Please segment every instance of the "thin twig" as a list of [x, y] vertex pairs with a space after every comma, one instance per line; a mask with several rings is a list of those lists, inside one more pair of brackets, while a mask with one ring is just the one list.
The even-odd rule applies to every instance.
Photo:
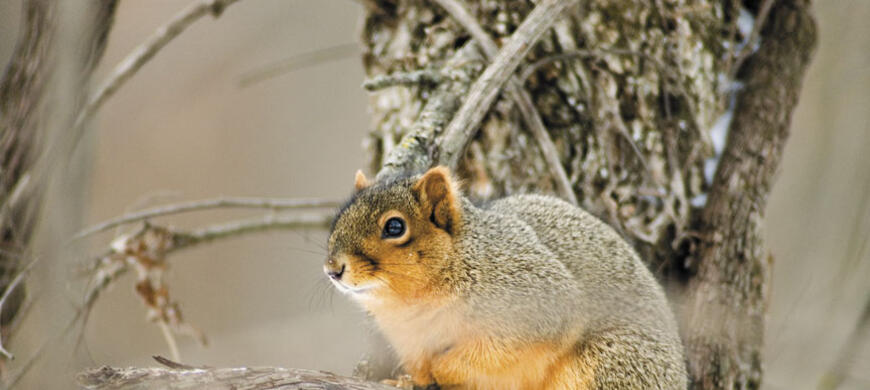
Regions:
[[335, 216], [331, 212], [319, 214], [297, 215], [268, 215], [262, 218], [242, 220], [208, 227], [190, 232], [173, 231], [174, 239], [174, 245], [167, 253], [204, 243], [226, 238], [235, 237], [247, 234], [272, 230], [319, 229], [327, 229]]
[[155, 361], [164, 366], [171, 369], [184, 370], [204, 369], [208, 369], [210, 367], [204, 366], [194, 366], [185, 364], [165, 358], [165, 357], [157, 355], [153, 355], [152, 357]]
[[479, 73], [483, 59], [477, 45], [469, 40], [448, 59], [441, 73], [452, 75], [434, 90], [426, 101], [411, 129], [402, 138], [398, 144], [385, 154], [381, 168], [377, 175], [378, 181], [408, 173], [419, 172], [429, 168], [436, 163], [434, 153], [439, 147], [437, 139], [460, 106], [474, 76]]
[[82, 231], [76, 235], [75, 239], [81, 238], [119, 226], [160, 216], [218, 208], [261, 208], [277, 210], [299, 208], [332, 208], [340, 206], [340, 202], [332, 200], [320, 199], [249, 198], [243, 197], [222, 197], [161, 206], [147, 209], [123, 215], [97, 224]]
[[392, 73], [392, 74], [377, 75], [367, 79], [362, 84], [363, 88], [369, 91], [374, 91], [388, 87], [399, 85], [436, 85], [441, 83], [444, 78], [437, 70], [431, 69], [421, 69], [416, 71]]
[[[37, 257], [36, 259], [32, 260], [29, 264], [19, 271], [15, 278], [8, 284], [0, 299], [0, 312], [1, 312], [8, 298], [17, 287], [23, 280], [25, 276], [41, 258]], [[0, 354], [11, 360], [14, 359], [14, 355], [5, 349], [2, 343], [2, 337], [0, 337]]]
[[[171, 232], [173, 243], [164, 254], [167, 255], [175, 251], [191, 247], [199, 244], [242, 235], [250, 233], [275, 230], [312, 229], [327, 228], [333, 219], [333, 214], [329, 212], [320, 214], [277, 216], [270, 215], [263, 218], [242, 220], [207, 227], [189, 232], [176, 230]], [[95, 283], [85, 295], [82, 311], [86, 313], [92, 308], [100, 294], [115, 280], [128, 270], [126, 262], [115, 262], [113, 267], [103, 269], [99, 264], [95, 269]], [[112, 250], [97, 257], [97, 263], [101, 263], [103, 259], [113, 255], [116, 251]], [[130, 235], [132, 237], [143, 233], [146, 228]]]
[[[118, 261], [117, 256], [129, 256], [131, 250], [145, 251], [160, 250], [160, 258], [164, 258], [175, 251], [222, 239], [241, 236], [246, 234], [271, 230], [304, 229], [323, 229], [328, 227], [334, 216], [331, 211], [318, 214], [296, 215], [267, 215], [261, 218], [236, 221], [215, 225], [192, 231], [172, 230], [147, 224], [137, 231], [129, 235], [116, 247], [97, 257], [94, 269], [93, 284], [86, 293], [83, 304], [71, 321], [73, 323], [80, 319], [86, 322], [90, 312], [100, 295], [116, 280], [130, 269], [128, 261]], [[160, 246], [163, 248], [151, 248], [140, 246], [148, 241], [137, 241], [135, 248], [130, 248], [130, 240], [148, 233], [150, 231], [163, 231], [170, 242], [152, 242], [148, 245]], [[160, 319], [158, 323], [170, 349], [173, 359], [179, 360], [179, 352], [171, 329], [165, 319]]]
[[83, 126], [116, 91], [159, 51], [196, 21], [202, 17], [210, 14], [216, 17], [227, 7], [233, 4], [239, 0], [201, 0], [192, 4], [177, 14], [167, 23], [159, 28], [144, 42], [137, 47], [115, 67], [111, 74], [89, 98], [76, 119], [74, 126], [74, 142], [78, 142], [84, 131]]
[[[332, 212], [319, 214], [297, 215], [270, 215], [260, 218], [235, 221], [210, 226], [192, 231], [168, 230], [172, 238], [172, 245], [167, 248], [164, 255], [200, 244], [227, 238], [235, 237], [251, 233], [273, 230], [314, 229], [324, 229], [328, 227], [334, 217]], [[101, 269], [99, 265], [93, 269], [99, 273], [94, 285], [85, 296], [83, 308], [87, 310], [92, 307], [100, 292], [106, 289], [110, 283], [127, 270], [126, 263], [120, 262], [115, 268]], [[97, 263], [117, 252], [117, 247], [97, 257]], [[161, 228], [148, 225], [129, 236], [132, 237], [140, 235], [149, 229], [161, 229]]]
[[600, 57], [605, 53], [599, 50], [590, 50], [578, 49], [572, 51], [550, 55], [542, 58], [528, 65], [521, 70], [519, 78], [524, 81], [526, 80], [541, 67], [551, 63], [570, 59]]
[[745, 44], [736, 55], [729, 73], [730, 80], [734, 80], [739, 69], [753, 51], [753, 47], [759, 38], [761, 30], [764, 26], [770, 11], [774, 3], [774, 0], [764, 0], [756, 16], [752, 31]]
[[440, 163], [450, 166], [456, 166], [472, 137], [476, 132], [482, 120], [488, 112], [498, 93], [515, 72], [520, 63], [545, 31], [550, 28], [566, 7], [576, 4], [579, 0], [542, 0], [531, 12], [488, 66], [471, 87], [463, 104], [453, 118], [444, 133], [441, 150]]
[[275, 77], [298, 70], [328, 62], [334, 61], [352, 56], [359, 51], [359, 46], [356, 42], [343, 44], [309, 52], [299, 54], [286, 59], [279, 62], [267, 65], [259, 69], [247, 72], [240, 77], [239, 86], [244, 88], [271, 78]]
[[169, 326], [165, 320], [162, 319], [157, 322], [163, 336], [169, 348], [171, 356], [174, 361], [181, 361], [180, 351], [179, 351], [175, 337]]
[[[566, 173], [559, 158], [559, 154], [529, 94], [525, 89], [520, 79], [515, 76], [510, 76], [505, 88], [508, 94], [518, 107], [526, 125], [537, 141], [551, 174], [554, 178], [557, 188], [563, 197], [575, 205], [579, 204]], [[467, 11], [463, 5], [456, 0], [434, 0], [466, 29], [482, 48], [487, 58], [491, 61], [499, 55], [498, 47], [492, 39], [483, 29], [474, 17]], [[534, 43], [536, 39], [530, 43]]]

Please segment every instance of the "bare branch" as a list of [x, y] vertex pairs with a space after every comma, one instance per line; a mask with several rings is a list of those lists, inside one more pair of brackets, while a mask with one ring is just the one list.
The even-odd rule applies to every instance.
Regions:
[[440, 84], [444, 78], [440, 72], [432, 69], [423, 69], [414, 71], [382, 75], [377, 75], [368, 79], [363, 82], [363, 88], [369, 91], [374, 91], [388, 87], [399, 85], [423, 85], [427, 84], [434, 85]]
[[431, 94], [426, 102], [412, 128], [384, 159], [381, 169], [377, 176], [378, 179], [394, 176], [409, 172], [422, 171], [434, 164], [434, 152], [438, 147], [436, 140], [461, 104], [461, 99], [467, 91], [473, 76], [478, 73], [478, 66], [482, 60], [479, 52], [475, 44], [469, 42], [457, 51], [447, 62], [441, 71], [442, 75], [450, 75]]
[[119, 368], [103, 367], [82, 372], [77, 378], [81, 388], [94, 390], [109, 389], [117, 390], [151, 388], [192, 390], [191, 389], [239, 388], [252, 390], [269, 389], [283, 390], [304, 389], [315, 389], [334, 390], [338, 389], [361, 390], [395, 390], [396, 388], [381, 384], [338, 375], [323, 371], [266, 367], [256, 368], [186, 368], [182, 369], [164, 368]]
[[178, 250], [221, 239], [270, 230], [285, 229], [327, 228], [333, 217], [332, 212], [318, 214], [300, 215], [270, 215], [260, 218], [237, 221], [211, 226], [191, 232], [180, 231], [146, 224], [136, 232], [116, 238], [111, 245], [111, 249], [97, 258], [93, 269], [91, 286], [86, 293], [83, 306], [70, 323], [75, 323], [80, 317], [86, 321], [89, 313], [100, 294], [129, 269], [136, 269], [137, 277], [135, 289], [146, 307], [148, 320], [158, 324], [174, 359], [178, 359], [179, 354], [174, 335], [179, 334], [195, 337], [201, 344], [207, 343], [204, 334], [183, 319], [179, 305], [170, 299], [168, 286], [162, 276], [166, 269], [168, 256]]
[[[5, 290], [0, 298], [0, 312], [1, 312], [7, 300], [12, 293], [22, 282], [24, 278], [38, 261], [39, 257], [30, 262], [27, 266], [20, 270], [13, 280], [7, 285]], [[0, 337], [0, 353], [8, 359], [14, 359], [14, 355], [5, 349], [2, 343], [2, 337]]]
[[119, 226], [160, 216], [219, 208], [256, 208], [278, 210], [300, 208], [332, 208], [340, 206], [340, 202], [334, 200], [318, 199], [314, 198], [306, 199], [258, 198], [236, 197], [220, 197], [222, 198], [208, 199], [188, 202], [161, 206], [130, 213], [97, 224], [82, 231], [76, 235], [75, 239], [81, 238]]
[[173, 231], [174, 244], [170, 252], [204, 243], [247, 234], [272, 230], [322, 229], [328, 228], [334, 216], [332, 212], [318, 214], [300, 215], [268, 215], [264, 217], [233, 222], [212, 226], [188, 233]]
[[111, 74], [89, 98], [77, 117], [73, 129], [76, 142], [80, 139], [84, 130], [83, 126], [116, 91], [159, 51], [201, 17], [210, 14], [216, 17], [220, 15], [225, 8], [233, 4], [239, 0], [201, 0], [192, 4], [173, 17], [169, 22], [162, 26], [144, 42], [140, 45], [115, 67]]
[[[175, 251], [191, 247], [203, 243], [252, 233], [272, 230], [321, 229], [328, 227], [333, 217], [332, 212], [320, 214], [283, 216], [267, 216], [263, 218], [236, 221], [207, 227], [191, 232], [173, 230], [147, 225], [142, 229], [127, 236], [117, 239], [112, 249], [97, 258], [93, 276], [93, 286], [85, 295], [83, 310], [87, 311], [92, 307], [99, 295], [103, 291], [121, 275], [127, 271], [127, 263], [120, 261], [113, 261], [113, 257], [128, 254], [132, 249], [126, 247], [130, 245], [129, 239], [142, 235], [149, 230], [161, 229], [168, 232], [170, 241], [161, 252], [162, 257]], [[136, 251], [148, 251], [154, 248], [138, 247]]]
[[469, 90], [467, 97], [445, 131], [439, 161], [447, 166], [456, 166], [466, 147], [484, 117], [488, 112], [498, 93], [516, 70], [519, 64], [545, 31], [549, 29], [562, 12], [570, 5], [576, 4], [579, 0], [544, 0], [538, 4], [522, 23]]
[[239, 87], [246, 87], [287, 73], [328, 62], [337, 60], [348, 57], [359, 51], [358, 43], [346, 43], [343, 44], [297, 55], [276, 63], [267, 65], [261, 68], [246, 73], [242, 75], [239, 81]]
[[[548, 167], [555, 180], [557, 188], [563, 197], [574, 205], [578, 204], [575, 193], [559, 158], [559, 154], [529, 94], [523, 86], [521, 79], [511, 76], [506, 86], [506, 90], [519, 109], [526, 125], [534, 136], [541, 150], [543, 158], [547, 161]], [[481, 46], [487, 58], [491, 60], [498, 56], [498, 47], [492, 39], [462, 4], [455, 0], [434, 0], [451, 14], [472, 36]]]
[[169, 324], [165, 321], [161, 320], [157, 322], [157, 323], [165, 340], [170, 351], [170, 354], [174, 360], [179, 361], [181, 360], [181, 356], [176, 342], [175, 335], [170, 328]]

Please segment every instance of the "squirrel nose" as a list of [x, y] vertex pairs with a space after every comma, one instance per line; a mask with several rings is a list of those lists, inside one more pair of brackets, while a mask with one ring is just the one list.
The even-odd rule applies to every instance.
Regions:
[[343, 263], [341, 267], [338, 271], [335, 271], [331, 270], [327, 271], [327, 275], [334, 280], [340, 280], [345, 270], [345, 266]]
[[324, 267], [325, 272], [331, 279], [336, 280], [340, 280], [345, 270], [345, 265], [343, 261], [339, 267], [339, 261], [333, 258], [329, 258], [326, 263]]

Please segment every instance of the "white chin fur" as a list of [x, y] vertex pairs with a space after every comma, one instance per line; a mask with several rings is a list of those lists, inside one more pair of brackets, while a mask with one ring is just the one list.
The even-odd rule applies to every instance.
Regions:
[[375, 284], [370, 284], [358, 287], [351, 287], [339, 281], [333, 279], [329, 279], [335, 286], [339, 291], [352, 297], [356, 299], [366, 299], [370, 298], [369, 292], [378, 286]]

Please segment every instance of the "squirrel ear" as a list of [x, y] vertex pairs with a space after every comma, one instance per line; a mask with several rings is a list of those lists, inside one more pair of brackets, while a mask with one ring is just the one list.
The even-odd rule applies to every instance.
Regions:
[[370, 185], [371, 184], [365, 176], [362, 170], [358, 170], [355, 175], [355, 181], [354, 183], [355, 191], [360, 191], [364, 189]]
[[452, 178], [449, 169], [441, 165], [430, 169], [413, 185], [412, 190], [420, 204], [423, 215], [428, 217], [436, 226], [450, 233], [458, 224], [460, 215], [459, 208], [459, 196], [455, 182]]

